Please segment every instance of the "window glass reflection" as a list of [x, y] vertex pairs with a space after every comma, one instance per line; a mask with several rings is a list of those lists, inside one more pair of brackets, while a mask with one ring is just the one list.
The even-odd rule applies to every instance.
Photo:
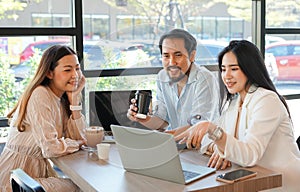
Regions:
[[72, 46], [72, 38], [64, 36], [17, 36], [15, 37], [0, 37], [0, 96], [1, 94], [0, 103], [0, 116], [5, 116], [8, 112], [15, 104], [23, 91], [35, 73], [38, 65], [40, 61], [41, 54], [49, 47], [55, 44], [61, 44], [65, 45]]
[[18, 65], [27, 61], [34, 55], [37, 51], [42, 52], [47, 48], [53, 45], [57, 44], [68, 45], [72, 46], [72, 38], [68, 36], [19, 36], [17, 37], [0, 37], [0, 49], [2, 53], [7, 54], [7, 55], [9, 59], [9, 64], [13, 66]]
[[[3, 2], [7, 6], [1, 6], [1, 10], [2, 12], [0, 22], [0, 26], [9, 27], [73, 27], [72, 16], [72, 5], [74, 0], [63, 0], [65, 1], [57, 0], [23, 0], [21, 1], [17, 1]], [[8, 9], [7, 5], [10, 5]]]
[[277, 36], [269, 36], [271, 35], [266, 36], [266, 42], [267, 42], [267, 39], [273, 39], [273, 43], [269, 41], [266, 45], [265, 51], [266, 65], [272, 79], [276, 86], [280, 94], [287, 95], [294, 94], [298, 94], [300, 89], [300, 66], [297, 64], [300, 63], [300, 41], [298, 40], [296, 35], [280, 34], [275, 35]]
[[92, 91], [112, 91], [119, 90], [117, 91], [126, 90], [152, 90], [152, 96], [153, 100], [155, 100], [156, 94], [156, 75], [140, 75], [136, 76], [124, 76], [110, 77], [106, 77], [88, 78], [86, 82], [85, 91], [85, 106], [87, 106], [86, 114], [87, 122], [89, 122], [88, 118], [89, 116], [89, 92]]
[[300, 19], [299, 14], [300, 9], [300, 5], [299, 1], [291, 1], [271, 0], [266, 0], [266, 27], [269, 28], [299, 28], [299, 23]]
[[[206, 40], [212, 42], [200, 44], [197, 55], [196, 62], [202, 65], [211, 65], [216, 64], [216, 58], [222, 47], [232, 39], [246, 39], [251, 36], [251, 9], [252, 3], [247, 1], [241, 6], [237, 6], [230, 2], [212, 2], [208, 3], [201, 1], [190, 1], [186, 4], [179, 3], [178, 1], [166, 1], [158, 3], [151, 3], [147, 1], [141, 1], [138, 3], [130, 3], [120, 6], [108, 0], [104, 0], [104, 4], [99, 1], [83, 1], [85, 9], [83, 11], [84, 17], [84, 21], [85, 59], [85, 69], [87, 70], [141, 67], [154, 67], [161, 66], [161, 58], [158, 46], [159, 37], [165, 32], [173, 28], [184, 28], [193, 34], [199, 41]], [[98, 21], [102, 23], [100, 28], [96, 28], [96, 20], [90, 19], [99, 16]], [[98, 32], [101, 28], [103, 32]], [[90, 47], [92, 43], [94, 47]], [[105, 35], [98, 35], [103, 33]], [[98, 52], [98, 54], [93, 53]]]

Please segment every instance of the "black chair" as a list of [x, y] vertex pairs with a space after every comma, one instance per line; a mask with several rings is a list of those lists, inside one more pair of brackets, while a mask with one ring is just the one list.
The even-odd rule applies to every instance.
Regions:
[[298, 145], [299, 151], [300, 149], [300, 135], [296, 141]]
[[23, 171], [22, 169], [18, 168], [14, 170], [12, 170], [10, 180], [13, 192], [45, 192], [45, 189], [35, 180]]

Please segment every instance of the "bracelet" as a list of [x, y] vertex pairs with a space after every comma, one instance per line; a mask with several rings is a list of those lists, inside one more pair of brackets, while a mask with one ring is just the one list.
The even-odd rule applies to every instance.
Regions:
[[213, 131], [209, 131], [208, 134], [208, 138], [214, 141], [216, 141], [220, 139], [221, 139], [222, 135], [223, 137], [223, 132], [224, 132], [222, 128], [220, 127], [216, 127]]
[[70, 105], [70, 110], [73, 111], [78, 111], [82, 110], [82, 105], [74, 106], [75, 105]]

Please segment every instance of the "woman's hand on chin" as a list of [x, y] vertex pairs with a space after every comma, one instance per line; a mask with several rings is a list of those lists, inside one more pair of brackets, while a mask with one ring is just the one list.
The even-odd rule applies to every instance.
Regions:
[[86, 81], [85, 76], [84, 78], [83, 74], [79, 80], [77, 89], [73, 91], [67, 91], [66, 93], [68, 97], [69, 101], [71, 105], [79, 105], [81, 101], [81, 93], [85, 85]]

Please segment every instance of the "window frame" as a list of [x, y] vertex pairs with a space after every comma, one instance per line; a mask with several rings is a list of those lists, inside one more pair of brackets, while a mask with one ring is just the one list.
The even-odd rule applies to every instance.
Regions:
[[[73, 42], [75, 48], [79, 54], [79, 55], [83, 56], [83, 23], [84, 19], [82, 15], [83, 15], [83, 1], [72, 0], [72, 13], [71, 11], [72, 17], [73, 27], [57, 28], [59, 27], [36, 27], [32, 28], [26, 27], [0, 27], [0, 37], [3, 36], [49, 36], [61, 35], [70, 36], [74, 37]], [[270, 34], [300, 34], [300, 29], [292, 28], [266, 28], [265, 25], [266, 8], [266, 4], [265, 0], [253, 0], [253, 8], [252, 6], [254, 16], [253, 17], [253, 29], [252, 36], [256, 38], [253, 42], [259, 46], [263, 54], [265, 50], [265, 35]], [[84, 70], [84, 63], [81, 63], [81, 67], [86, 78], [103, 77], [121, 76], [146, 75], [156, 74], [163, 68], [161, 67], [131, 68], [117, 69], [86, 70]], [[294, 98], [292, 99], [300, 98], [300, 94], [294, 94], [292, 95], [285, 95], [286, 98]], [[86, 109], [84, 105], [84, 112], [84, 113]], [[84, 95], [85, 89], [83, 95]]]
[[[261, 40], [260, 49], [263, 54], [265, 54], [265, 37], [266, 35], [287, 34], [300, 34], [300, 28], [270, 28], [266, 27], [266, 1], [268, 0], [252, 0], [255, 1], [259, 6], [259, 3], [261, 7], [260, 14], [260, 24], [261, 22], [260, 28], [257, 29], [261, 31], [260, 36]], [[289, 100], [290, 99], [300, 99], [300, 94], [286, 94], [288, 95], [283, 95], [285, 99]]]

